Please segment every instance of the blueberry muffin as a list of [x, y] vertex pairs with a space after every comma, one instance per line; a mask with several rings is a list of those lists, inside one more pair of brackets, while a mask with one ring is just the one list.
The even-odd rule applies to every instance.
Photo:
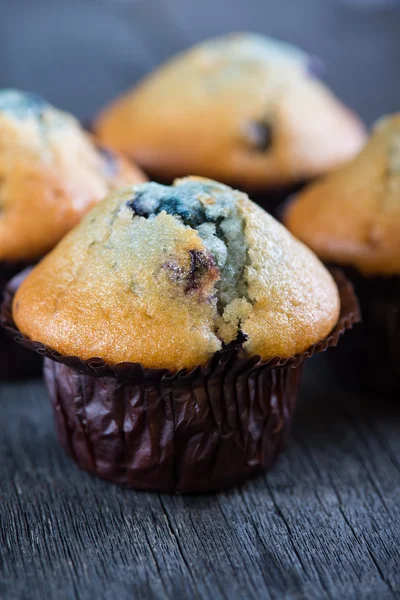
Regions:
[[381, 119], [374, 127], [369, 141], [364, 149], [351, 163], [305, 190], [288, 206], [285, 216], [285, 222], [291, 231], [306, 243], [325, 261], [346, 267], [356, 286], [360, 299], [363, 316], [363, 328], [348, 337], [348, 342], [355, 342], [348, 348], [354, 350], [351, 365], [368, 385], [372, 384], [379, 389], [400, 390], [400, 357], [398, 341], [400, 331], [400, 114]]
[[99, 116], [94, 127], [100, 139], [111, 146], [129, 154], [155, 179], [164, 181], [192, 173], [215, 178], [257, 195], [270, 209], [277, 197], [277, 192], [292, 189], [301, 183], [335, 168], [353, 157], [364, 143], [365, 131], [359, 119], [348, 109], [316, 78], [314, 71], [315, 59], [293, 46], [256, 34], [234, 34], [207, 41], [172, 59], [110, 105]]
[[19, 289], [14, 303], [14, 319], [22, 332], [64, 354], [78, 355], [83, 359], [99, 356], [109, 363], [137, 362], [148, 368], [178, 370], [206, 363], [216, 351], [237, 338], [239, 331], [246, 339], [242, 346], [250, 355], [259, 354], [265, 361], [275, 356], [287, 357], [301, 352], [328, 335], [337, 321], [340, 308], [337, 288], [331, 276], [315, 256], [272, 218], [244, 195], [220, 184], [190, 178], [177, 181], [173, 187], [151, 183], [119, 190], [98, 206], [34, 271]]
[[12, 90], [2, 90], [0, 96], [0, 261], [31, 261], [43, 255], [56, 245], [62, 236], [78, 222], [82, 216], [112, 189], [128, 183], [144, 182], [144, 177], [139, 170], [117, 155], [97, 147], [82, 129], [76, 119], [70, 115], [55, 109], [35, 95]]
[[[125, 184], [145, 181], [144, 177], [138, 169], [110, 151], [97, 147], [73, 116], [55, 109], [36, 95], [13, 90], [1, 90], [0, 95], [0, 281], [2, 290], [6, 280], [24, 265], [32, 264], [54, 247], [61, 237], [79, 221], [81, 217], [112, 189]], [[4, 339], [4, 333], [0, 333], [0, 346], [5, 352], [1, 360], [7, 375], [13, 370], [13, 352]], [[15, 374], [22, 375], [23, 364], [19, 364]]]
[[336, 342], [349, 317], [348, 299], [318, 259], [277, 222], [244, 195], [212, 180], [189, 178], [176, 181], [172, 187], [150, 182], [118, 190], [91, 211], [25, 279], [13, 298], [13, 319], [28, 344], [43, 344], [47, 355], [45, 372], [63, 444], [83, 468], [119, 483], [160, 490], [205, 491], [228, 486], [271, 464], [286, 440], [296, 395], [303, 358]]

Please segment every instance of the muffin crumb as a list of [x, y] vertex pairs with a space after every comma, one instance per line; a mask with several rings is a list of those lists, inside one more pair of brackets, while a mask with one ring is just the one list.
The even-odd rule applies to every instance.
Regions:
[[[219, 336], [224, 343], [236, 338], [240, 331], [240, 317], [232, 312], [236, 299], [243, 300], [247, 304], [251, 303], [247, 290], [247, 283], [245, 275], [245, 268], [249, 261], [248, 252], [244, 232], [245, 224], [237, 206], [237, 199], [230, 189], [214, 182], [194, 178], [177, 181], [177, 186], [173, 188], [155, 183], [147, 184], [143, 189], [137, 188], [134, 197], [125, 203], [136, 216], [151, 219], [164, 212], [172, 216], [184, 225], [197, 231], [208, 252], [201, 252], [197, 250], [190, 250], [190, 271], [184, 275], [180, 266], [173, 261], [165, 263], [175, 281], [180, 283], [184, 279], [186, 293], [198, 292], [203, 285], [207, 288], [210, 281], [216, 280], [213, 297], [219, 313], [227, 327], [218, 327]], [[224, 338], [224, 332], [229, 330], [228, 340]], [[230, 311], [226, 312], [226, 308], [231, 305]]]

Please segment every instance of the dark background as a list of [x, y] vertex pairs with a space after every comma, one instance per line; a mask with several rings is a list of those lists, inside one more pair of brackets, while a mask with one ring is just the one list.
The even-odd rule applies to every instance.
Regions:
[[252, 30], [281, 38], [299, 45], [309, 52], [320, 56], [326, 62], [326, 82], [369, 123], [383, 113], [398, 110], [400, 93], [400, 3], [396, 0], [97, 0], [0, 0], [0, 87], [13, 86], [38, 92], [58, 106], [74, 112], [80, 117], [89, 116], [117, 93], [125, 89], [168, 56], [202, 39], [229, 31]]
[[[390, 403], [369, 394], [357, 394], [338, 380], [330, 362], [331, 351], [310, 361], [305, 376], [291, 443], [272, 472], [228, 493], [197, 497], [165, 496], [124, 490], [80, 472], [62, 451], [56, 439], [48, 397], [41, 381], [0, 384], [0, 600], [165, 600], [325, 600], [382, 600], [400, 598], [400, 414], [394, 398]], [[326, 61], [326, 80], [336, 92], [369, 123], [382, 114], [400, 109], [400, 8], [398, 0], [89, 0], [0, 0], [0, 87], [13, 86], [38, 92], [57, 105], [85, 118], [172, 53], [209, 36], [233, 30], [256, 30], [296, 43]]]

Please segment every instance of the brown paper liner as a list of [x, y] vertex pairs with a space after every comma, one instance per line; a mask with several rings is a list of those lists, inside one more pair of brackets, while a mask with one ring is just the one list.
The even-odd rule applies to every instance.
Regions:
[[335, 353], [335, 362], [346, 382], [363, 389], [400, 401], [400, 276], [394, 277], [370, 277], [364, 276], [354, 269], [348, 268], [346, 272], [347, 277], [352, 281], [359, 299], [362, 317], [362, 324], [349, 334], [341, 345], [339, 351]]
[[111, 481], [139, 489], [185, 493], [216, 491], [237, 484], [271, 466], [287, 442], [298, 391], [303, 361], [314, 354], [337, 344], [339, 337], [359, 319], [358, 304], [351, 285], [339, 270], [334, 275], [340, 291], [342, 309], [337, 325], [329, 336], [303, 353], [284, 359], [277, 357], [263, 362], [259, 356], [245, 357], [240, 343], [232, 344], [214, 355], [207, 365], [177, 372], [142, 368], [140, 364], [126, 363], [110, 365], [98, 358], [83, 361], [78, 357], [64, 356], [38, 343], [31, 341], [17, 331], [11, 315], [13, 289], [9, 289], [2, 308], [2, 322], [19, 342], [45, 356], [45, 377], [52, 401], [58, 433], [63, 446], [81, 468]]
[[[27, 378], [40, 375], [42, 371], [43, 364], [43, 360], [40, 355], [34, 354], [14, 341], [4, 328], [0, 328], [0, 380]], [[5, 288], [10, 279], [28, 266], [26, 262], [3, 262], [0, 262], [0, 297], [3, 298]]]

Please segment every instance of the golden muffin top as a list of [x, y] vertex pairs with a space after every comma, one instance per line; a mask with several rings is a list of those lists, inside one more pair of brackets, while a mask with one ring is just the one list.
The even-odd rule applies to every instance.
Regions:
[[52, 248], [66, 232], [74, 226], [86, 212], [115, 187], [146, 180], [144, 176], [138, 169], [109, 151], [98, 148], [80, 126], [78, 121], [70, 115], [55, 109], [36, 95], [13, 90], [0, 90], [0, 261], [23, 261], [37, 258]]
[[232, 34], [207, 41], [172, 59], [106, 108], [97, 121], [95, 128], [100, 139], [111, 146], [128, 153], [153, 177], [168, 179], [194, 172], [254, 191], [282, 185], [291, 185], [327, 171], [345, 162], [358, 152], [365, 139], [364, 127], [356, 116], [340, 103], [312, 73], [313, 59], [293, 46], [256, 34]]
[[215, 352], [239, 337], [244, 338], [243, 347], [248, 354], [268, 359], [276, 356], [287, 357], [303, 351], [329, 334], [338, 319], [340, 304], [337, 288], [329, 273], [312, 252], [245, 195], [216, 182], [199, 178], [188, 178], [176, 181], [171, 187], [153, 183], [131, 186], [115, 192], [93, 209], [27, 277], [14, 297], [13, 314], [18, 328], [32, 340], [41, 342], [63, 354], [79, 356], [83, 360], [97, 356], [109, 363], [136, 362], [150, 368], [166, 368], [174, 370], [206, 363]]
[[400, 113], [379, 120], [374, 127], [369, 141], [361, 153], [348, 165], [311, 186], [297, 196], [286, 211], [285, 222], [290, 230], [307, 244], [324, 260], [354, 267], [365, 274], [390, 276], [400, 274]]

